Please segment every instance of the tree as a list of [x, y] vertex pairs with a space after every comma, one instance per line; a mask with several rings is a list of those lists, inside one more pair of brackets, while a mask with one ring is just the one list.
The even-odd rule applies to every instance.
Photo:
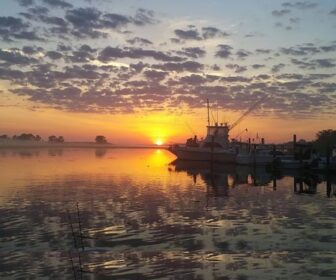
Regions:
[[48, 137], [48, 142], [56, 143], [57, 141], [57, 137], [53, 135]]
[[106, 137], [101, 135], [97, 135], [99, 136], [96, 136], [95, 141], [97, 144], [106, 144], [107, 142]]
[[0, 139], [4, 140], [8, 140], [9, 138], [5, 133], [4, 135], [0, 135]]
[[336, 130], [330, 129], [326, 129], [328, 130], [323, 130], [319, 131], [316, 135], [316, 140], [314, 144], [315, 146], [320, 152], [325, 153], [328, 147], [336, 146]]
[[48, 137], [48, 141], [52, 143], [63, 143], [64, 141], [64, 137], [62, 136], [56, 137], [58, 136], [53, 135]]
[[20, 135], [15, 137], [14, 135], [13, 139], [27, 141], [35, 141], [35, 136], [31, 133], [23, 133]]

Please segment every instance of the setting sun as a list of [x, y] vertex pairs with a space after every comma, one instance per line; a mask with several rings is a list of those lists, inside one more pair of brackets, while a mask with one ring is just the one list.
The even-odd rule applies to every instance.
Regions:
[[163, 145], [163, 141], [161, 139], [157, 139], [155, 142], [155, 144], [159, 146]]

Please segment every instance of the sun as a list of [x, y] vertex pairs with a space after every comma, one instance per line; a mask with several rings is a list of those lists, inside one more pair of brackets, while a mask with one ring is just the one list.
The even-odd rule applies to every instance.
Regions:
[[157, 139], [156, 141], [155, 139], [155, 144], [159, 146], [163, 145], [163, 141], [161, 139]]

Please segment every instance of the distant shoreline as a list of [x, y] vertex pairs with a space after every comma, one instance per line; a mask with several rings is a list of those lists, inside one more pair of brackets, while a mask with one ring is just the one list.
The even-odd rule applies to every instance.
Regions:
[[169, 147], [166, 145], [159, 146], [157, 145], [143, 145], [139, 146], [135, 145], [119, 145], [108, 143], [104, 144], [100, 144], [92, 142], [75, 142], [53, 143], [46, 142], [24, 141], [16, 141], [10, 140], [12, 141], [0, 141], [0, 149], [16, 149], [20, 148], [24, 149], [29, 148], [89, 148], [112, 149], [166, 149]]

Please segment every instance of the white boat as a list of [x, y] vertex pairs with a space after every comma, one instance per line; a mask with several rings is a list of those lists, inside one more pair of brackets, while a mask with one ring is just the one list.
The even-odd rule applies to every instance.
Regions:
[[266, 146], [260, 146], [254, 149], [249, 152], [242, 152], [238, 154], [236, 159], [236, 163], [240, 165], [255, 165], [259, 166], [275, 164], [273, 165], [286, 169], [306, 168], [310, 166], [314, 158], [314, 156], [309, 150], [305, 157], [300, 160], [299, 158], [292, 154], [285, 154], [285, 153]]
[[238, 152], [229, 140], [229, 131], [239, 123], [243, 118], [239, 118], [233, 125], [223, 124], [224, 123], [219, 124], [216, 122], [212, 125], [210, 124], [209, 103], [207, 100], [208, 118], [207, 133], [205, 139], [201, 141], [198, 140], [196, 136], [193, 138], [188, 139], [185, 145], [176, 144], [169, 147], [169, 151], [176, 155], [178, 159], [185, 160], [209, 161], [225, 163], [236, 163], [236, 157]]
[[292, 155], [287, 155], [283, 156], [280, 156], [278, 160], [278, 164], [281, 168], [288, 169], [307, 168], [309, 168], [311, 165], [312, 161], [311, 157], [310, 159], [305, 159], [301, 160], [297, 159]]
[[185, 160], [210, 161], [226, 163], [235, 163], [236, 159], [237, 151], [230, 144], [228, 137], [229, 128], [227, 124], [223, 124], [219, 125], [217, 123], [214, 125], [207, 125], [207, 134], [204, 140], [198, 141], [196, 137], [188, 139], [186, 144], [182, 145], [176, 144], [169, 147], [169, 151], [176, 155], [178, 159]]
[[238, 154], [236, 159], [236, 163], [242, 165], [250, 165], [254, 164], [259, 165], [265, 165], [272, 164], [277, 158], [280, 155], [279, 152], [275, 152], [275, 157], [273, 154], [273, 150], [268, 148], [259, 147], [255, 150], [251, 150], [250, 152], [242, 152]]

